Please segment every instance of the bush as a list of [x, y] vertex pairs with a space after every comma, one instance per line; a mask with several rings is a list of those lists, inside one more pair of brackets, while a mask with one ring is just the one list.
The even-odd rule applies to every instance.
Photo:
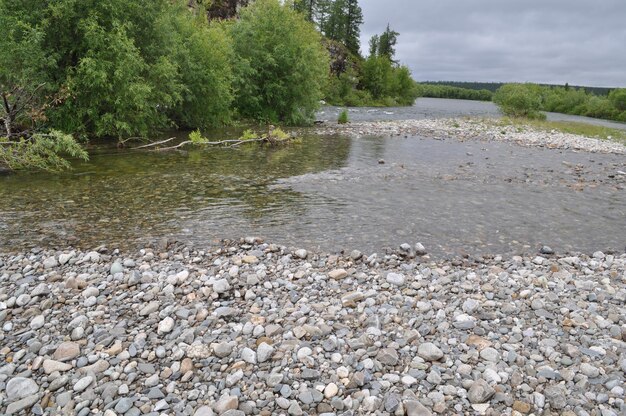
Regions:
[[515, 117], [522, 117], [534, 119], [545, 119], [545, 114], [540, 112], [542, 105], [540, 87], [532, 84], [505, 84], [497, 90], [493, 97], [493, 101], [498, 105], [500, 109], [505, 115]]
[[626, 112], [626, 87], [621, 89], [616, 89], [612, 91], [609, 95], [609, 99], [613, 105], [618, 111], [622, 112]]
[[343, 109], [338, 118], [338, 124], [345, 124], [349, 122], [349, 120], [348, 113], [346, 109]]
[[321, 36], [310, 22], [305, 21], [302, 15], [294, 10], [287, 4], [283, 5], [277, 0], [259, 0], [242, 10], [240, 19], [231, 28], [236, 57], [235, 102], [237, 109], [242, 116], [265, 122], [280, 122], [288, 124], [298, 124], [311, 122], [322, 98], [322, 92], [328, 76], [329, 60], [328, 53], [321, 43]]
[[23, 137], [18, 140], [11, 140], [0, 138], [0, 168], [11, 170], [30, 169], [37, 169], [51, 171], [60, 171], [70, 168], [70, 163], [63, 157], [66, 156], [87, 160], [88, 156], [85, 150], [76, 142], [72, 136], [55, 130], [45, 133], [35, 133], [29, 137]]

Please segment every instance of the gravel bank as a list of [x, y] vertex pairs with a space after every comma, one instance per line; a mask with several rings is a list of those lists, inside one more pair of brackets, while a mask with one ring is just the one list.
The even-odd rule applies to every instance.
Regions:
[[0, 255], [0, 414], [157, 415], [384, 414], [405, 415], [458, 414], [518, 415], [523, 414], [604, 415], [625, 414], [624, 383], [626, 368], [626, 255], [556, 256], [468, 259], [436, 263], [419, 254], [424, 247], [403, 245], [396, 254], [340, 256], [294, 251], [249, 238], [202, 252], [175, 245], [125, 254], [103, 248], [91, 252], [34, 250], [16, 255]]
[[535, 146], [559, 149], [571, 149], [592, 152], [626, 154], [626, 146], [619, 143], [554, 131], [548, 132], [528, 127], [521, 130], [514, 126], [502, 126], [498, 124], [498, 120], [488, 119], [456, 118], [452, 119], [426, 119], [395, 121], [367, 122], [353, 122], [346, 124], [328, 123], [314, 129], [317, 134], [340, 134], [354, 137], [370, 135], [399, 136], [406, 136], [417, 135], [436, 138], [453, 138], [459, 140], [485, 140], [507, 142], [511, 142], [524, 146]]

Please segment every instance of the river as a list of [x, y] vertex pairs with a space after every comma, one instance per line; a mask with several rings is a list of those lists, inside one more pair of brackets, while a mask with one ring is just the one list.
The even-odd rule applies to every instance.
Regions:
[[[59, 174], [37, 173], [0, 176], [0, 252], [35, 246], [60, 247], [71, 245], [89, 249], [102, 244], [123, 248], [136, 248], [167, 237], [202, 246], [227, 238], [256, 235], [280, 244], [329, 251], [358, 249], [368, 253], [420, 241], [436, 256], [468, 254], [534, 252], [544, 243], [559, 251], [625, 250], [626, 238], [626, 180], [614, 172], [626, 169], [624, 156], [520, 147], [506, 143], [442, 141], [424, 137], [395, 138], [369, 137], [356, 139], [334, 136], [319, 137], [304, 130], [302, 143], [276, 148], [251, 145], [233, 149], [214, 148], [162, 153], [99, 148], [88, 162], [75, 162], [73, 171]], [[491, 103], [452, 100], [419, 100], [413, 108], [361, 109], [350, 111], [352, 120], [402, 117], [499, 116]], [[320, 118], [335, 118], [335, 108], [323, 108]], [[215, 138], [227, 133], [213, 132]]]

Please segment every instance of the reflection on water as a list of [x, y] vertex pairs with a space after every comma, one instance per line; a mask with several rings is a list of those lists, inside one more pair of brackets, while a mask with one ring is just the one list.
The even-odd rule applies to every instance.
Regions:
[[538, 244], [547, 244], [560, 251], [622, 249], [626, 243], [626, 178], [614, 173], [626, 170], [624, 157], [518, 147], [503, 143], [441, 141], [417, 137], [406, 139], [319, 137], [304, 134], [302, 143], [275, 148], [252, 145], [234, 149], [193, 149], [187, 152], [154, 153], [104, 149], [95, 153], [90, 161], [77, 163], [73, 172], [58, 174], [28, 174], [0, 177], [0, 251], [36, 245], [94, 247], [101, 244], [131, 248], [168, 236], [203, 246], [221, 238], [259, 235], [278, 243], [322, 250], [356, 249], [378, 251], [387, 246], [423, 241], [435, 254], [533, 251]]

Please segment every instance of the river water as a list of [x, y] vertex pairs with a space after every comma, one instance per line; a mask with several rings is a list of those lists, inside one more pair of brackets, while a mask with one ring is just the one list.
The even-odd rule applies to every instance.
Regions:
[[[153, 153], [103, 148], [93, 154], [90, 162], [76, 162], [73, 171], [59, 174], [32, 173], [0, 177], [0, 251], [12, 251], [32, 246], [63, 247], [72, 245], [87, 249], [102, 245], [132, 249], [167, 237], [202, 246], [224, 239], [256, 234], [279, 244], [332, 251], [357, 249], [372, 253], [404, 243], [422, 242], [436, 257], [464, 254], [533, 252], [543, 243], [559, 251], [623, 250], [626, 243], [626, 177], [615, 172], [626, 171], [625, 156], [519, 147], [504, 143], [442, 141], [421, 137], [399, 138], [368, 137], [356, 139], [335, 136], [319, 137], [304, 131], [302, 143], [276, 148], [249, 145], [234, 149], [191, 149], [186, 152]], [[430, 116], [447, 116], [470, 115], [498, 116], [486, 103], [450, 100], [421, 101], [413, 108], [380, 110], [384, 116], [407, 114]], [[380, 120], [382, 114], [360, 109], [356, 114]], [[328, 116], [336, 109], [326, 108], [320, 117]], [[227, 132], [213, 132], [213, 137], [223, 137]]]
[[[491, 102], [486, 102], [463, 100], [428, 98], [419, 98], [412, 107], [388, 108], [349, 108], [349, 119], [353, 121], [407, 120], [412, 119], [440, 118], [463, 117], [467, 116], [474, 117], [500, 117], [501, 113], [495, 104]], [[596, 125], [615, 129], [626, 130], [626, 123], [565, 114], [546, 112], [547, 119], [551, 121], [559, 121], [576, 122]], [[337, 107], [324, 107], [317, 118], [327, 121], [336, 121], [343, 108]]]

